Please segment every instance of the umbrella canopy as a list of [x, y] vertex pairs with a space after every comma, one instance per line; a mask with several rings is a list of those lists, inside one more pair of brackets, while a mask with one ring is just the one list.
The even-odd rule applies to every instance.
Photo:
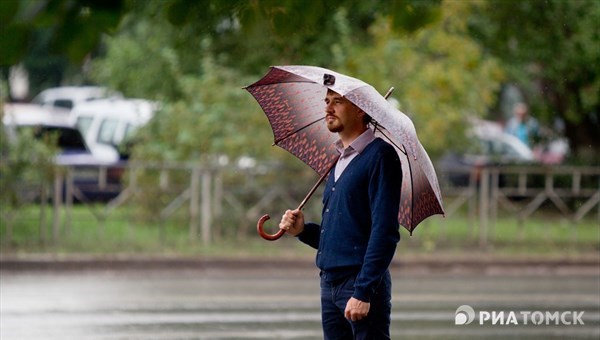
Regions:
[[260, 80], [246, 88], [255, 98], [267, 116], [274, 134], [274, 143], [293, 154], [307, 164], [324, 178], [339, 155], [333, 143], [339, 138], [327, 129], [325, 122], [325, 99], [328, 88], [345, 97], [373, 118], [372, 128], [376, 135], [394, 146], [402, 164], [403, 179], [398, 221], [411, 233], [420, 222], [431, 215], [444, 213], [439, 185], [432, 162], [418, 139], [414, 125], [408, 116], [398, 110], [370, 85], [360, 80], [323, 68], [312, 66], [275, 66]]

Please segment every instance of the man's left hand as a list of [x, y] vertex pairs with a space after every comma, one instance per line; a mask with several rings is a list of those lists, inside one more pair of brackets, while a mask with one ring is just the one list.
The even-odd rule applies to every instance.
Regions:
[[354, 322], [354, 321], [358, 321], [366, 317], [369, 311], [370, 307], [370, 303], [364, 302], [352, 297], [347, 303], [345, 310], [345, 317], [350, 320]]

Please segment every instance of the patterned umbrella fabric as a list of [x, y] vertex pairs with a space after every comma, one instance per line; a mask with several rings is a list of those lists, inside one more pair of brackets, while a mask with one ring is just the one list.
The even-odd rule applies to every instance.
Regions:
[[[403, 180], [398, 220], [411, 234], [418, 224], [426, 218], [435, 214], [443, 214], [442, 198], [435, 170], [429, 157], [418, 139], [414, 125], [408, 116], [398, 110], [370, 85], [360, 80], [323, 68], [312, 66], [274, 66], [262, 79], [244, 88], [252, 94], [266, 114], [274, 134], [274, 144], [288, 151], [307, 164], [324, 178], [339, 155], [333, 144], [339, 138], [327, 129], [325, 122], [325, 104], [324, 99], [328, 89], [341, 94], [372, 117], [375, 134], [394, 146], [402, 163]], [[310, 192], [302, 206], [314, 190]]]

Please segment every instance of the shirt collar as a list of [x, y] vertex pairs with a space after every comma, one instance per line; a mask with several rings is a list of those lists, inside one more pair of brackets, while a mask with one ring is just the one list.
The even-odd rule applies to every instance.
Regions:
[[[348, 147], [348, 149], [355, 151], [360, 154], [372, 141], [376, 138], [372, 129], [368, 128], [362, 134], [352, 141]], [[334, 144], [337, 150], [342, 154], [344, 150], [342, 141], [339, 139]]]

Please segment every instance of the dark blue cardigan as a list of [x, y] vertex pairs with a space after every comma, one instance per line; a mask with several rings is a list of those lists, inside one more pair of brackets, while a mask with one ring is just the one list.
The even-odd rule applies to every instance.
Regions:
[[378, 137], [366, 147], [363, 152], [353, 159], [336, 182], [333, 169], [330, 174], [324, 192], [323, 201], [322, 222], [320, 226], [314, 223], [306, 223], [304, 230], [298, 237], [301, 241], [317, 249], [316, 262], [325, 280], [333, 282], [356, 274], [354, 297], [362, 301], [369, 302], [370, 298], [390, 264], [395, 252], [397, 242], [400, 240], [398, 214], [402, 177], [401, 165], [397, 154], [393, 147]]

